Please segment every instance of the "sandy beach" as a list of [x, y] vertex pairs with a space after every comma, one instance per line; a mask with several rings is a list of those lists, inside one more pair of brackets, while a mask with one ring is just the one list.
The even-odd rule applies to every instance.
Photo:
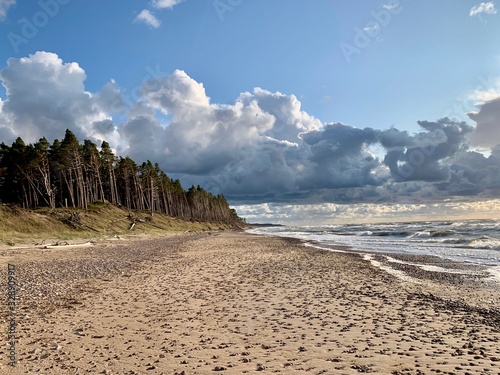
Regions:
[[298, 240], [265, 237], [237, 232], [214, 232], [153, 239], [100, 242], [90, 246], [68, 248], [5, 250], [0, 251], [1, 276], [4, 281], [0, 296], [7, 301], [7, 263], [15, 263], [18, 284], [17, 327], [17, 367], [9, 367], [7, 336], [9, 317], [6, 303], [2, 305], [0, 374], [210, 374], [217, 372], [232, 374], [253, 373], [257, 371], [273, 373], [347, 374], [368, 373], [391, 374], [500, 374], [500, 291], [480, 281], [422, 277], [416, 273], [405, 281], [373, 266], [369, 259], [358, 254], [327, 251], [305, 246]]

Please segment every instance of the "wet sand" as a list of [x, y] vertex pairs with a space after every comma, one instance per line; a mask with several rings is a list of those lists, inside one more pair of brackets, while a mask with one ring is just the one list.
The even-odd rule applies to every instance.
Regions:
[[[405, 281], [375, 267], [361, 255], [326, 251], [305, 246], [297, 240], [264, 237], [235, 232], [224, 232], [128, 242], [102, 243], [83, 248], [10, 251], [3, 251], [0, 258], [2, 280], [6, 280], [6, 264], [11, 261], [17, 265], [16, 273], [19, 284], [17, 314], [17, 350], [18, 364], [14, 369], [8, 366], [8, 350], [6, 333], [0, 353], [0, 374], [212, 374], [216, 372], [231, 374], [262, 372], [276, 373], [345, 374], [368, 373], [393, 374], [500, 374], [500, 294], [498, 290], [477, 280], [456, 281], [422, 276], [415, 272]], [[2, 332], [7, 332], [8, 314], [6, 305], [2, 310]], [[6, 299], [6, 284], [0, 296]]]

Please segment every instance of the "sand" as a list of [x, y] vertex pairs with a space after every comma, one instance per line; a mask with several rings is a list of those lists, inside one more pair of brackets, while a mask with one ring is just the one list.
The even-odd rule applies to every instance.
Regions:
[[[372, 373], [387, 374], [500, 374], [500, 291], [478, 281], [461, 283], [419, 278], [418, 274], [403, 280], [375, 267], [363, 255], [326, 251], [304, 246], [299, 241], [264, 237], [236, 232], [221, 232], [136, 241], [98, 243], [90, 247], [63, 249], [26, 249], [0, 253], [1, 277], [6, 281], [6, 264], [14, 261], [19, 284], [17, 315], [17, 366], [9, 367], [6, 333], [0, 353], [0, 374], [180, 374], [239, 374], [259, 372], [277, 373], [342, 374]], [[2, 332], [7, 332], [8, 317], [6, 306], [2, 311]]]

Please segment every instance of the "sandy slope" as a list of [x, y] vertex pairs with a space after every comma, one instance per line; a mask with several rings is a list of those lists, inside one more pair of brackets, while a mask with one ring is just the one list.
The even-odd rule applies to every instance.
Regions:
[[[327, 252], [304, 246], [295, 241], [226, 232], [142, 241], [123, 245], [100, 245], [86, 249], [51, 250], [43, 257], [35, 253], [17, 254], [18, 279], [32, 280], [20, 292], [18, 362], [16, 369], [7, 367], [7, 346], [2, 346], [0, 374], [80, 374], [89, 373], [128, 374], [210, 374], [216, 372], [231, 374], [262, 372], [329, 374], [350, 374], [366, 372], [388, 374], [452, 373], [457, 374], [500, 374], [500, 314], [493, 309], [499, 306], [499, 292], [492, 290], [478, 289], [475, 285], [415, 284], [401, 281], [373, 267], [358, 255]], [[8, 254], [3, 256], [0, 263], [4, 265], [10, 260]], [[8, 323], [4, 321], [1, 328], [5, 332]]]

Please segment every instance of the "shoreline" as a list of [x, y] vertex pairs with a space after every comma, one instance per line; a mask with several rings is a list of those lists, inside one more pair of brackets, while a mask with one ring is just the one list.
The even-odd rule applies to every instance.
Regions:
[[381, 269], [402, 280], [417, 282], [418, 280], [439, 281], [457, 285], [466, 284], [474, 284], [478, 287], [493, 289], [500, 291], [500, 266], [489, 266], [466, 262], [462, 262], [455, 260], [434, 255], [423, 255], [411, 254], [403, 252], [399, 253], [393, 252], [372, 252], [365, 250], [359, 250], [343, 245], [330, 245], [316, 241], [302, 240], [305, 245], [328, 251], [356, 254], [371, 262], [373, 266]]
[[[329, 251], [304, 246], [300, 240], [264, 236], [231, 231], [135, 241], [128, 244], [97, 244], [91, 247], [47, 250], [44, 254], [24, 254], [17, 273], [20, 278], [32, 277], [20, 294], [17, 349], [19, 362], [15, 369], [7, 366], [7, 346], [0, 349], [0, 372], [7, 374], [41, 373], [62, 374], [104, 373], [111, 374], [206, 374], [216, 372], [238, 374], [256, 371], [290, 373], [335, 374], [353, 374], [361, 372], [409, 374], [436, 372], [455, 373], [498, 373], [500, 369], [500, 292], [467, 281], [460, 284], [423, 279], [416, 283], [402, 281], [373, 266], [359, 255]], [[3, 319], [2, 330], [6, 332], [7, 323]]]

